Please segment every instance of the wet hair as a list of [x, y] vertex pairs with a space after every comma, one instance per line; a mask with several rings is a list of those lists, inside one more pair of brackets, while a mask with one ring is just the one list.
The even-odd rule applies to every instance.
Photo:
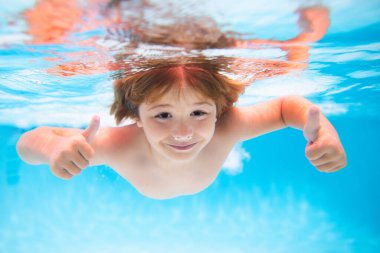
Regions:
[[150, 60], [141, 64], [138, 68], [128, 71], [127, 76], [114, 81], [114, 101], [109, 112], [115, 116], [117, 125], [127, 118], [135, 120], [139, 119], [139, 106], [144, 102], [149, 104], [153, 103], [162, 97], [165, 93], [174, 88], [178, 90], [178, 95], [181, 94], [182, 88], [187, 86], [192, 88], [203, 97], [211, 99], [215, 102], [217, 111], [217, 117], [219, 117], [238, 100], [239, 95], [243, 93], [247, 84], [233, 79], [221, 72], [228, 70], [228, 59], [207, 59], [200, 57], [194, 59], [156, 60]]
[[200, 50], [212, 48], [227, 48], [234, 47], [237, 41], [243, 34], [233, 31], [222, 29], [216, 20], [206, 15], [198, 14], [194, 15], [193, 9], [187, 14], [186, 9], [181, 3], [181, 7], [172, 3], [159, 4], [159, 2], [152, 2], [148, 0], [133, 1], [111, 0], [107, 6], [106, 11], [110, 16], [113, 10], [127, 10], [119, 17], [122, 24], [109, 29], [106, 36], [121, 41], [128, 41], [130, 46], [136, 46], [140, 43], [144, 43], [156, 45], [175, 46], [181, 47], [188, 50], [195, 49]]
[[234, 46], [236, 40], [233, 36], [234, 33], [230, 32], [222, 32], [215, 20], [206, 16], [190, 17], [186, 16], [175, 20], [176, 22], [169, 25], [153, 25], [146, 30], [140, 39], [146, 43], [166, 45], [173, 46], [177, 45], [187, 49], [199, 49], [199, 50], [211, 48], [226, 48]]

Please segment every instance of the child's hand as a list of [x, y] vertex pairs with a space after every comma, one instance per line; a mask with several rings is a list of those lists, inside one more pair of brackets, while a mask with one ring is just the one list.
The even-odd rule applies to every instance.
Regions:
[[304, 42], [308, 43], [315, 42], [321, 39], [327, 32], [328, 28], [330, 24], [329, 15], [329, 9], [323, 6], [316, 5], [318, 6], [314, 6], [298, 9], [299, 17], [299, 22], [298, 20], [299, 25], [302, 30], [300, 35], [293, 42]]
[[54, 150], [52, 150], [49, 163], [52, 173], [56, 176], [65, 179], [71, 179], [72, 177], [81, 173], [82, 169], [85, 169], [89, 164], [89, 160], [94, 156], [94, 151], [90, 144], [94, 138], [99, 128], [100, 120], [98, 116], [94, 116], [91, 121], [87, 129], [80, 133], [72, 136], [64, 136], [62, 137]]
[[339, 138], [333, 130], [327, 126], [320, 124], [320, 113], [317, 107], [314, 106], [309, 109], [307, 122], [304, 129], [304, 136], [309, 142], [306, 148], [306, 155], [309, 160], [319, 171], [326, 172], [334, 172], [339, 170], [343, 168], [347, 165], [347, 160], [345, 152]]

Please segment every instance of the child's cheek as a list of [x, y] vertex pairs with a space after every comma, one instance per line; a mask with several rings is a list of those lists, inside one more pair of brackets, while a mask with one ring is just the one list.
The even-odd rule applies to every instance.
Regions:
[[159, 122], [155, 121], [157, 120], [152, 120], [149, 125], [150, 125], [149, 130], [155, 137], [156, 138], [163, 138], [168, 134], [169, 128], [166, 124]]
[[199, 129], [199, 132], [205, 137], [213, 138], [212, 137], [214, 133], [215, 127], [215, 120], [211, 117], [203, 121], [199, 121], [197, 125], [197, 129]]

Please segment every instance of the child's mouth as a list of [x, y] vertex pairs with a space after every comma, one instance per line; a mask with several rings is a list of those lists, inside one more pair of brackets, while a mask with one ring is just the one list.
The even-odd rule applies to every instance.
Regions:
[[180, 150], [188, 150], [190, 149], [198, 143], [192, 143], [194, 144], [186, 145], [174, 145], [168, 144], [169, 146], [175, 149]]

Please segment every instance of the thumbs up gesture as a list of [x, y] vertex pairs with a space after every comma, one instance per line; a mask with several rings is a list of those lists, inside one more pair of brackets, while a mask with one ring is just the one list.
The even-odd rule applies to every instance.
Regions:
[[91, 121], [88, 127], [84, 130], [70, 136], [65, 136], [65, 134], [58, 139], [56, 147], [51, 153], [49, 164], [52, 171], [55, 176], [65, 179], [70, 179], [74, 176], [80, 174], [82, 170], [89, 166], [89, 161], [93, 156], [95, 152], [90, 144], [94, 139], [96, 135], [100, 125], [100, 120], [98, 116], [94, 116]]
[[84, 131], [82, 134], [82, 135], [86, 140], [89, 143], [91, 143], [95, 137], [100, 125], [100, 118], [97, 116], [93, 116], [89, 125]]
[[307, 120], [303, 132], [305, 137], [308, 142], [306, 149], [306, 157], [308, 158], [312, 165], [316, 167], [319, 171], [324, 172], [333, 172], [337, 171], [341, 169], [347, 165], [347, 160], [345, 152], [337, 134], [331, 124], [325, 122], [321, 123], [322, 119], [319, 109], [315, 106], [309, 108]]

